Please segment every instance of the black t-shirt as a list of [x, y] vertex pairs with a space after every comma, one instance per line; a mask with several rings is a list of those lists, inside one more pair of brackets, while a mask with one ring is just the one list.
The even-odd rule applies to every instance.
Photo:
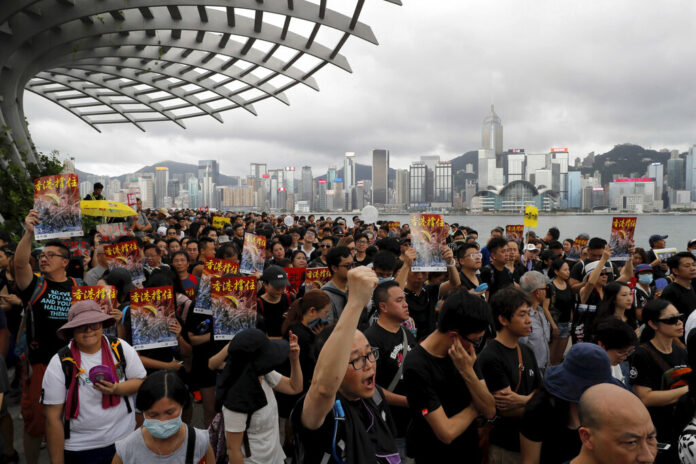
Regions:
[[650, 290], [649, 294], [644, 291], [637, 283], [633, 290], [634, 294], [634, 305], [637, 310], [642, 310], [648, 302], [654, 298], [655, 290], [654, 283], [649, 286]]
[[357, 258], [357, 255], [354, 259], [354, 262], [356, 266], [366, 266], [371, 263], [372, 263], [372, 259], [366, 254], [365, 258], [361, 261], [360, 262]]
[[582, 444], [577, 430], [568, 428], [568, 404], [552, 396], [542, 389], [537, 391], [526, 405], [521, 424], [520, 433], [529, 440], [542, 443], [540, 460], [539, 464], [556, 464], [573, 459], [579, 454]]
[[661, 298], [667, 300], [672, 303], [686, 319], [695, 308], [696, 310], [696, 293], [692, 287], [686, 288], [676, 282], [672, 282], [664, 288]]
[[[663, 383], [663, 375], [668, 369], [688, 367], [688, 359], [687, 352], [675, 344], [670, 354], [665, 354], [659, 351], [653, 346], [647, 346], [643, 344], [636, 349], [630, 361], [630, 369], [629, 374], [631, 384], [650, 388], [655, 391], [666, 390], [666, 386]], [[682, 428], [677, 426], [674, 416], [675, 410], [675, 405], [657, 407], [648, 407], [653, 423], [657, 429], [658, 441], [665, 443], [671, 443], [674, 449], [676, 442]]]
[[567, 284], [564, 290], [559, 289], [553, 282], [548, 284], [547, 291], [547, 296], [550, 300], [549, 310], [556, 323], [566, 323], [570, 321], [575, 307], [575, 295], [573, 294], [569, 284]]
[[[662, 269], [662, 265], [658, 265], [653, 267], [653, 276], [655, 281], [660, 278], [664, 278], [666, 275], [666, 271]], [[653, 249], [649, 249], [647, 253], [648, 260], [647, 264], [654, 262], [657, 258], [656, 254], [655, 254]], [[664, 259], [662, 264], [665, 263]]]
[[[72, 299], [71, 289], [75, 284], [73, 278], [68, 278], [63, 282], [56, 282], [43, 278], [46, 288], [32, 309], [33, 325], [36, 334], [32, 334], [31, 326], [27, 325], [27, 341], [29, 345], [29, 359], [31, 364], [48, 364], [53, 355], [67, 343], [56, 335], [57, 330], [67, 322]], [[20, 298], [25, 302], [29, 302], [39, 279], [35, 275], [30, 285], [20, 293]], [[36, 346], [32, 348], [34, 341], [38, 342]]]
[[[415, 458], [417, 463], [434, 463], [467, 462], [480, 462], [481, 454], [478, 444], [478, 432], [476, 422], [472, 422], [468, 429], [448, 445], [439, 440], [425, 419], [428, 414], [442, 407], [447, 417], [451, 417], [462, 411], [471, 404], [472, 398], [464, 380], [449, 357], [439, 358], [431, 355], [421, 346], [417, 344], [409, 354], [404, 364], [404, 379], [412, 420], [407, 433], [407, 456]], [[479, 377], [482, 378], [477, 363], [475, 368]]]
[[[520, 380], [520, 374], [518, 350], [514, 348], [508, 348], [496, 340], [492, 340], [483, 350], [479, 356], [478, 361], [479, 365], [489, 391], [496, 392], [507, 387], [514, 391], [519, 381], [519, 389], [515, 392], [520, 395], [527, 395], [533, 392], [538, 386], [541, 380], [535, 356], [532, 350], [523, 343], [519, 344], [522, 356], [522, 364], [524, 369]], [[500, 416], [496, 421], [491, 434], [491, 443], [510, 451], [520, 452], [519, 433], [522, 419], [508, 418]]]
[[514, 284], [514, 280], [512, 274], [505, 266], [502, 271], [498, 271], [493, 265], [487, 265], [481, 269], [480, 282], [488, 284], [489, 299], [491, 297], [499, 290]]
[[592, 342], [593, 330], [598, 309], [602, 299], [596, 289], [593, 289], [585, 304], [580, 303], [576, 306], [572, 324], [571, 334], [573, 343], [586, 342]]
[[213, 325], [213, 319], [212, 315], [201, 314], [191, 311], [187, 318], [184, 328], [185, 332], [190, 332], [194, 335], [203, 335], [207, 333], [211, 333], [211, 341], [206, 342], [198, 345], [192, 345], [192, 358], [190, 378], [192, 386], [200, 388], [210, 387], [215, 385], [216, 373], [210, 370], [208, 366], [208, 361], [212, 356], [216, 354], [226, 345], [227, 341], [212, 341]]
[[471, 290], [475, 289], [480, 284], [476, 284], [469, 279], [465, 274], [460, 271], [459, 273], [460, 277], [461, 286], [468, 291]]
[[[332, 444], [334, 440], [334, 430], [337, 424], [336, 443], [337, 453], [344, 463], [352, 463], [389, 464], [388, 455], [398, 455], [394, 441], [394, 424], [387, 404], [382, 395], [376, 390], [372, 398], [349, 402], [338, 393], [335, 399], [340, 400], [345, 416], [345, 420], [335, 421], [333, 410], [327, 414], [321, 426], [315, 430], [308, 429], [302, 424], [301, 416], [306, 396], [304, 396], [298, 401], [291, 415], [291, 422], [299, 448], [303, 451], [300, 461], [304, 464], [338, 464], [332, 454]], [[364, 435], [358, 431], [365, 431]], [[345, 453], [340, 450], [345, 449]]]
[[422, 340], [434, 330], [436, 319], [435, 306], [436, 306], [439, 293], [439, 284], [433, 284], [429, 285], [425, 285], [419, 294], [408, 289], [404, 289], [407, 303], [409, 307], [409, 313], [415, 324], [417, 329], [417, 340]]
[[[376, 323], [365, 331], [365, 335], [371, 346], [379, 348], [380, 355], [377, 364], [376, 383], [384, 389], [387, 389], [403, 361], [403, 334], [406, 333], [407, 345], [407, 354], [417, 342], [415, 338], [410, 331], [402, 328], [395, 333], [390, 332]], [[391, 406], [391, 411], [395, 421], [397, 429], [396, 437], [404, 437], [406, 433], [406, 429], [410, 418], [410, 413], [407, 408]], [[404, 395], [406, 394], [403, 376], [394, 389], [394, 394]]]
[[258, 313], [262, 316], [266, 333], [270, 337], [280, 337], [282, 334], [281, 329], [285, 318], [284, 316], [290, 308], [291, 298], [288, 294], [282, 294], [278, 303], [271, 303], [261, 298], [257, 298], [257, 307]]

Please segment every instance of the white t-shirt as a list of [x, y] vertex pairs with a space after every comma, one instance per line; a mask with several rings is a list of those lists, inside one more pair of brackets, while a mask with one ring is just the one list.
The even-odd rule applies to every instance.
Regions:
[[[235, 412], [223, 407], [225, 431], [235, 433], [247, 431], [251, 456], [244, 459], [245, 464], [283, 464], [285, 457], [280, 441], [277, 403], [273, 391], [282, 378], [281, 374], [272, 371], [261, 378], [261, 385], [267, 400], [267, 405], [253, 413], [248, 430], [246, 426], [247, 414]], [[243, 456], [244, 451], [242, 447]]]
[[[93, 387], [89, 379], [89, 372], [91, 368], [102, 364], [101, 348], [97, 353], [89, 354], [81, 353], [81, 367], [85, 372], [78, 377], [79, 409], [78, 418], [70, 420], [70, 438], [65, 441], [65, 450], [76, 451], [106, 447], [125, 437], [135, 429], [135, 412], [129, 414], [123, 396], [118, 406], [106, 409], [102, 408], [102, 393]], [[44, 391], [43, 404], [48, 405], [65, 404], [67, 393], [65, 385], [65, 379], [58, 353], [52, 357], [45, 373], [42, 386]], [[126, 362], [126, 379], [144, 378], [147, 373], [135, 350], [125, 340], [120, 340]], [[129, 398], [133, 412], [135, 395]], [[112, 358], [117, 362], [111, 349]]]

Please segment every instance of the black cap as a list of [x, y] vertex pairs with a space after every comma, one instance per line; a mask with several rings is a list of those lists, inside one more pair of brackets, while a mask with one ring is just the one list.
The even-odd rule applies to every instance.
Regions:
[[269, 284], [276, 288], [282, 288], [290, 285], [287, 275], [283, 268], [275, 265], [272, 265], [267, 267], [264, 271], [260, 280]]
[[664, 240], [668, 238], [668, 235], [662, 235], [654, 234], [656, 235], [651, 235], [649, 238], [649, 243], [651, 247], [655, 242], [660, 240]]
[[242, 354], [243, 353], [247, 354], [246, 358], [252, 360], [257, 373], [262, 375], [271, 371], [279, 367], [288, 359], [289, 351], [289, 343], [285, 340], [269, 340], [267, 336], [261, 331], [255, 328], [248, 328], [236, 334], [230, 342], [228, 349], [228, 353]]

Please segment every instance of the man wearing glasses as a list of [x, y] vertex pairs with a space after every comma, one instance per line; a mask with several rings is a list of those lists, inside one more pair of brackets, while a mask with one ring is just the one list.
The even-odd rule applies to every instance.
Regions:
[[299, 400], [294, 409], [291, 418], [296, 437], [296, 461], [308, 464], [331, 463], [401, 463], [394, 439], [394, 424], [381, 388], [376, 383], [376, 362], [380, 355], [379, 350], [370, 346], [364, 334], [356, 329], [363, 309], [369, 301], [378, 282], [374, 271], [366, 267], [359, 267], [346, 273], [347, 284], [353, 289], [337, 324], [318, 335], [317, 341], [321, 347], [310, 388], [305, 396]]
[[67, 276], [66, 271], [70, 258], [70, 250], [59, 241], [50, 241], [45, 244], [38, 261], [41, 277], [34, 275], [30, 262], [30, 257], [35, 225], [40, 223], [38, 212], [32, 209], [25, 219], [26, 230], [17, 247], [14, 264], [16, 283], [21, 292], [20, 296], [24, 303], [29, 303], [22, 325], [26, 328], [29, 367], [25, 368], [21, 402], [21, 409], [24, 420], [24, 447], [28, 463], [36, 463], [45, 430], [43, 408], [40, 401], [44, 372], [53, 355], [66, 343], [57, 336], [56, 331], [67, 322], [71, 301], [71, 287], [83, 284]]
[[485, 291], [476, 293], [474, 291], [480, 284], [478, 273], [482, 266], [482, 254], [477, 243], [464, 243], [457, 248], [455, 253], [460, 269], [460, 276], [461, 286], [469, 292], [479, 295], [484, 295]]
[[489, 323], [489, 309], [487, 303], [480, 298], [465, 292], [456, 292], [446, 299], [438, 315], [437, 328], [409, 353], [404, 364], [404, 380], [412, 421], [407, 433], [407, 455], [418, 464], [427, 463], [481, 462], [476, 419], [481, 416], [491, 420], [495, 415], [495, 399], [487, 389], [476, 360], [475, 348], [482, 340]]

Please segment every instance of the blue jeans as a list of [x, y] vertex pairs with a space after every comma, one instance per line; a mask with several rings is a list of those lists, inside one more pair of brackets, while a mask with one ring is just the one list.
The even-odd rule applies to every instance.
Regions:
[[112, 444], [106, 447], [86, 450], [74, 451], [65, 450], [64, 453], [65, 464], [110, 464], [112, 461], [115, 454], [115, 445]]

